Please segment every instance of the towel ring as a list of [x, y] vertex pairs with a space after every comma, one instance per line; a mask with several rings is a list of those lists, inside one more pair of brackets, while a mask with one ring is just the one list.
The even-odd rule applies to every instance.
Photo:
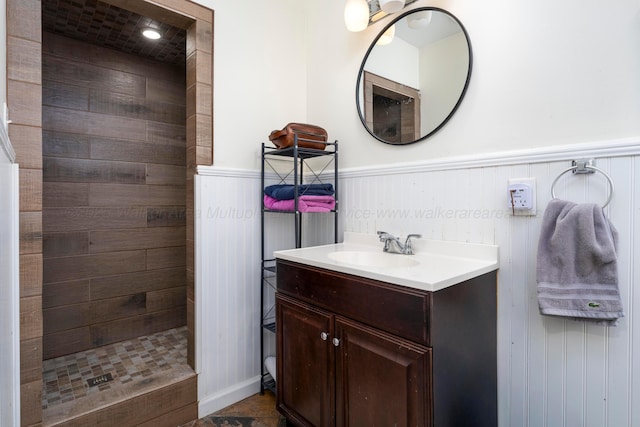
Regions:
[[609, 204], [612, 198], [614, 191], [614, 184], [611, 177], [607, 173], [591, 164], [588, 164], [592, 162], [578, 162], [574, 161], [573, 166], [563, 171], [556, 177], [551, 186], [551, 195], [553, 199], [556, 199], [555, 193], [554, 189], [556, 184], [562, 175], [566, 173], [571, 171], [582, 174], [587, 173], [593, 173], [598, 172], [604, 175], [608, 182], [610, 190], [607, 198], [605, 202], [602, 206], [603, 209]]

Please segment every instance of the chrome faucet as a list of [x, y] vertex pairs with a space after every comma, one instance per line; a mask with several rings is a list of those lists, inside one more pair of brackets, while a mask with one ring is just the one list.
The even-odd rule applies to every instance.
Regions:
[[383, 251], [385, 252], [402, 254], [409, 255], [414, 255], [411, 238], [419, 238], [422, 236], [418, 234], [409, 234], [403, 244], [398, 237], [393, 236], [393, 235], [383, 231], [377, 231], [380, 241], [384, 243]]

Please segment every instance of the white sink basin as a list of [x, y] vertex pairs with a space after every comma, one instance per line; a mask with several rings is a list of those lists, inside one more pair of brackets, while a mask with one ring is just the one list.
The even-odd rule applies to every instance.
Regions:
[[414, 239], [414, 255], [408, 255], [385, 253], [377, 235], [345, 232], [343, 243], [278, 251], [273, 253], [276, 258], [376, 280], [398, 285], [429, 291], [437, 291], [494, 270], [498, 269], [498, 247], [491, 245], [438, 241], [422, 239]]
[[410, 255], [393, 254], [385, 252], [357, 251], [337, 251], [326, 254], [328, 258], [338, 262], [360, 266], [386, 268], [404, 268], [417, 266], [420, 263]]

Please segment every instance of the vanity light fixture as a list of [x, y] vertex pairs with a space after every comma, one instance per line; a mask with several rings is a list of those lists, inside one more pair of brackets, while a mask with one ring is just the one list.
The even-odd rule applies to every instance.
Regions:
[[401, 11], [405, 6], [405, 0], [379, 0], [380, 9], [389, 14], [395, 13]]
[[401, 11], [407, 6], [418, 0], [346, 0], [344, 12], [344, 18], [347, 29], [353, 32], [358, 32], [366, 29], [369, 25], [378, 21], [390, 15]]
[[380, 37], [376, 43], [376, 45], [387, 45], [391, 43], [393, 41], [395, 33], [395, 25], [393, 25], [387, 29]]
[[143, 36], [144, 36], [149, 39], [154, 40], [160, 39], [161, 37], [160, 33], [156, 30], [152, 28], [145, 28], [142, 32]]
[[423, 29], [427, 27], [430, 23], [432, 18], [433, 12], [431, 9], [426, 11], [416, 12], [407, 16], [407, 24], [409, 28], [414, 29]]
[[369, 21], [369, 5], [367, 0], [347, 0], [344, 11], [344, 18], [347, 29], [352, 32], [357, 32], [362, 31], [367, 28]]

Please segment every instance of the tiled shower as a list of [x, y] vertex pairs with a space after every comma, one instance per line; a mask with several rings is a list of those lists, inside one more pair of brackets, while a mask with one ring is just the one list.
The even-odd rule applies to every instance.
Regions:
[[105, 399], [118, 400], [122, 390], [169, 373], [184, 372], [187, 364], [186, 295], [186, 121], [185, 64], [169, 65], [45, 32], [42, 57], [43, 107], [43, 383], [42, 404], [45, 424], [55, 422], [69, 415], [100, 407]]

